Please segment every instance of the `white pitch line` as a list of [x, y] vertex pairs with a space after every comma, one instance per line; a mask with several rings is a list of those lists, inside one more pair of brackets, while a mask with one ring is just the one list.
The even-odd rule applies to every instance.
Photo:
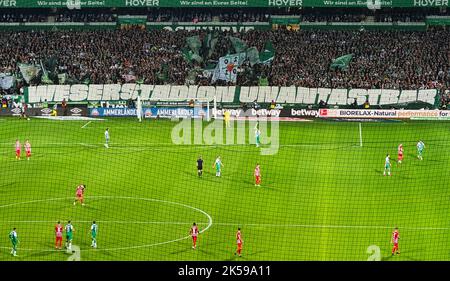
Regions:
[[84, 143], [80, 143], [80, 145], [87, 147], [99, 147], [96, 145]]
[[[392, 227], [384, 226], [374, 226], [352, 225], [317, 225], [295, 224], [265, 224], [251, 223], [247, 224], [231, 223], [220, 223], [215, 222], [214, 225], [217, 226], [236, 226], [236, 225], [248, 227], [269, 227], [292, 228], [349, 228], [372, 229], [392, 229]], [[97, 223], [126, 224], [155, 224], [178, 225], [190, 225], [192, 222], [183, 222], [161, 221], [99, 221], [98, 219]], [[402, 229], [417, 230], [450, 230], [450, 228], [440, 227], [401, 227]], [[18, 221], [10, 220], [12, 221], [0, 221], [0, 224], [11, 223], [55, 223], [55, 221], [34, 221], [30, 220]], [[93, 221], [71, 221], [77, 223], [90, 223]], [[197, 225], [207, 225], [209, 222], [201, 222]]]
[[[254, 144], [184, 144], [162, 143], [147, 143], [144, 142], [140, 143], [115, 143], [114, 145], [118, 146], [123, 149], [127, 149], [131, 146], [139, 146], [140, 148], [151, 147], [165, 146], [174, 147], [200, 147], [233, 146], [245, 146], [254, 147]], [[347, 144], [334, 143], [336, 144], [279, 144], [280, 147], [329, 147], [342, 146]], [[103, 143], [39, 143], [34, 146], [50, 145], [55, 146], [71, 146], [75, 145], [90, 146], [96, 146], [105, 144]], [[0, 143], [1, 146], [11, 146], [11, 143]]]
[[[109, 224], [107, 223], [116, 224], [158, 224], [177, 225], [190, 225], [193, 223], [191, 222], [182, 222], [160, 221], [106, 221], [96, 220], [96, 224], [97, 223]], [[20, 221], [20, 220], [16, 221], [12, 220], [13, 221], [0, 221], [0, 224], [13, 223], [30, 223], [41, 224], [39, 223], [45, 224], [54, 223], [57, 221], [32, 221], [28, 220], [24, 221]], [[82, 221], [72, 220], [73, 223], [92, 223], [92, 221]], [[203, 223], [196, 223], [200, 225], [204, 224], [206, 225], [209, 223], [207, 222]]]
[[[391, 229], [394, 227], [382, 226], [374, 226], [352, 225], [316, 225], [294, 224], [251, 224], [253, 223], [248, 224], [226, 223], [219, 223], [215, 222], [214, 225], [235, 226], [235, 225], [255, 227], [276, 227], [309, 228], [350, 228], [373, 229]], [[420, 230], [450, 230], [450, 228], [442, 227], [401, 227], [401, 229]]]
[[360, 121], [359, 126], [359, 131], [360, 143], [360, 147], [364, 146], [363, 145], [362, 136], [362, 125]]
[[84, 125], [80, 128], [84, 128], [92, 122], [93, 121], [90, 121], [88, 122]]

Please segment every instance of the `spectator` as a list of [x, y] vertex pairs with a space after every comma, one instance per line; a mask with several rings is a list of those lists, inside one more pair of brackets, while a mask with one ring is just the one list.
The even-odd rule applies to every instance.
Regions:
[[370, 108], [370, 104], [367, 98], [365, 102], [363, 105], [364, 109], [369, 109]]
[[67, 103], [65, 98], [64, 98], [61, 104], [62, 109], [63, 111], [63, 115], [66, 116], [67, 116]]
[[355, 98], [353, 103], [352, 104], [352, 108], [356, 108], [354, 109], [358, 108], [357, 99], [358, 98]]

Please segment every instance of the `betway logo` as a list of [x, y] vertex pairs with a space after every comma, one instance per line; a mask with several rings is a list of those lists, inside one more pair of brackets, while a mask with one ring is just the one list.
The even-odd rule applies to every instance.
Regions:
[[275, 117], [279, 117], [281, 110], [272, 110], [262, 109], [258, 110], [252, 109], [251, 111], [252, 115], [257, 116], [266, 116]]
[[125, 6], [130, 7], [138, 7], [155, 6], [159, 6], [159, 0], [126, 0], [125, 2]]
[[434, 7], [449, 6], [449, 0], [414, 0], [414, 6], [427, 7]]
[[319, 115], [319, 111], [317, 110], [313, 110], [301, 109], [299, 110], [291, 109], [291, 116], [309, 116], [318, 117]]
[[271, 6], [275, 6], [279, 7], [282, 6], [286, 6], [301, 7], [303, 3], [303, 0], [268, 0], [268, 5]]
[[236, 117], [241, 115], [242, 110], [240, 109], [230, 109], [222, 110], [218, 109], [218, 110], [213, 109], [213, 115], [223, 116], [224, 115], [226, 111], [228, 111], [230, 112], [230, 116]]

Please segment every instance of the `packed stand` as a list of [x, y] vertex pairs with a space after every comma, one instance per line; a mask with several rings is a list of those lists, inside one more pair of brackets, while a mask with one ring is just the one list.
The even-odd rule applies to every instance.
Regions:
[[5, 23], [27, 22], [46, 22], [49, 20], [48, 19], [47, 15], [38, 14], [16, 13], [0, 13], [0, 22]]
[[55, 22], [115, 22], [117, 19], [116, 15], [104, 13], [98, 13], [94, 12], [90, 13], [80, 12], [65, 12], [67, 13], [62, 13], [55, 16]]
[[[376, 31], [308, 31], [290, 32], [285, 30], [269, 31], [256, 30], [243, 33], [218, 32], [218, 40], [208, 60], [203, 63], [189, 64], [182, 52], [188, 36], [200, 35], [202, 43], [208, 31], [181, 31], [112, 30], [72, 32], [66, 31], [14, 32], [4, 32], [0, 39], [0, 72], [9, 71], [19, 73], [18, 62], [39, 64], [42, 60], [51, 74], [55, 77], [62, 72], [68, 74], [65, 83], [121, 83], [140, 80], [149, 84], [169, 84], [184, 85], [193, 69], [205, 67], [207, 63], [216, 63], [221, 56], [234, 52], [229, 36], [240, 37], [248, 47], [256, 47], [260, 53], [267, 41], [273, 42], [275, 57], [272, 63], [267, 65], [257, 64], [251, 67], [247, 60], [239, 70], [237, 85], [257, 85], [260, 77], [267, 77], [270, 85], [339, 88], [367, 88], [418, 89], [450, 87], [450, 45], [448, 41], [450, 30], [435, 30], [424, 32]], [[346, 54], [354, 54], [347, 70], [331, 70], [330, 65], [335, 58]], [[211, 85], [210, 77], [203, 75], [197, 75], [196, 84]], [[42, 80], [36, 79], [30, 84], [40, 84]], [[219, 81], [215, 84], [230, 84]], [[53, 77], [55, 83], [59, 82]]]

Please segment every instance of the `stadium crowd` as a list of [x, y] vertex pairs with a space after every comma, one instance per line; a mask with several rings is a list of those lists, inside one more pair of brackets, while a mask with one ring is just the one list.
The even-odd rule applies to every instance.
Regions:
[[[373, 31], [303, 31], [293, 32], [285, 30], [256, 30], [244, 33], [233, 33], [225, 31], [217, 31], [218, 41], [209, 59], [201, 64], [190, 64], [183, 56], [182, 49], [186, 47], [187, 36], [199, 35], [202, 40], [207, 35], [207, 31], [130, 30], [74, 31], [4, 32], [0, 39], [0, 72], [11, 72], [19, 74], [18, 62], [40, 65], [41, 60], [49, 72], [54, 74], [67, 73], [66, 83], [86, 82], [91, 83], [121, 83], [143, 79], [144, 83], [159, 84], [168, 83], [182, 85], [186, 83], [187, 77], [193, 69], [204, 68], [206, 63], [212, 63], [228, 53], [234, 53], [233, 46], [229, 39], [230, 35], [239, 37], [250, 47], [255, 47], [261, 52], [266, 42], [272, 42], [275, 50], [275, 58], [271, 64], [257, 64], [252, 66], [247, 62], [240, 68], [237, 85], [258, 85], [260, 77], [267, 77], [270, 85], [287, 86], [346, 88], [371, 88], [416, 89], [450, 87], [450, 46], [448, 42], [450, 31], [443, 29], [432, 29], [425, 32]], [[347, 70], [330, 69], [330, 65], [334, 58], [348, 54], [354, 55]], [[197, 70], [196, 84], [211, 85], [211, 80]], [[41, 79], [34, 79], [31, 84], [41, 83]]]
[[123, 15], [137, 15], [146, 16], [148, 22], [209, 22], [213, 21], [218, 22], [269, 22], [273, 16], [285, 16], [298, 17], [301, 21], [310, 22], [360, 22], [364, 21], [387, 22], [423, 22], [428, 15], [450, 15], [450, 10], [406, 10], [401, 12], [388, 10], [379, 10], [373, 11], [365, 9], [333, 9], [332, 11], [324, 9], [311, 9], [307, 8], [301, 9], [232, 9], [228, 8], [218, 9], [179, 9], [162, 8], [158, 9], [114, 10], [103, 9], [95, 10], [91, 9], [75, 10], [51, 10], [43, 12], [40, 10], [33, 9], [26, 11], [0, 10], [0, 22], [112, 22], [116, 21], [118, 16]]

